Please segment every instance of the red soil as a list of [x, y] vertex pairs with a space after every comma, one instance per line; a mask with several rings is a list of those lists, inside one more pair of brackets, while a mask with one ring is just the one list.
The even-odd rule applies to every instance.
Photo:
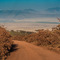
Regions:
[[6, 59], [9, 60], [60, 60], [60, 55], [54, 52], [48, 50], [41, 47], [36, 46], [26, 42], [22, 41], [15, 41], [13, 42], [19, 46], [15, 47], [17, 48], [17, 50], [11, 53], [11, 55]]

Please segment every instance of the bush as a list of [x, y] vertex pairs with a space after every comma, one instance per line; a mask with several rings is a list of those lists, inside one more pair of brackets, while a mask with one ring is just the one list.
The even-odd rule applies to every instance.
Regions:
[[11, 36], [4, 28], [0, 27], [0, 60], [4, 59], [7, 55], [12, 45], [12, 42], [10, 38], [11, 38]]
[[38, 45], [45, 45], [43, 46], [48, 45], [54, 45], [60, 42], [59, 41], [59, 40], [57, 35], [52, 32], [48, 30], [40, 30], [38, 33], [34, 33], [30, 35], [24, 37], [24, 40], [28, 42], [35, 42], [37, 46]]

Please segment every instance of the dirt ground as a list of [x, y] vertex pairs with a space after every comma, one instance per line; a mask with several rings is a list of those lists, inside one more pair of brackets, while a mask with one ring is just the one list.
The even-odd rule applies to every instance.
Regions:
[[41, 47], [36, 46], [26, 42], [22, 41], [14, 41], [15, 47], [13, 51], [12, 50], [10, 56], [8, 56], [7, 60], [60, 60], [60, 55], [52, 51], [50, 51]]

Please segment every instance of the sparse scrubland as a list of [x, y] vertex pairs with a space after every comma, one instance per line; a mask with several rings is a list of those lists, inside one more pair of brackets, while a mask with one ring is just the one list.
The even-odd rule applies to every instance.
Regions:
[[12, 30], [10, 31], [9, 31], [12, 36], [18, 36], [16, 35], [23, 36], [28, 35], [34, 32], [25, 31], [21, 30], [17, 30], [17, 31]]
[[11, 36], [5, 29], [6, 28], [0, 27], [0, 60], [5, 60], [5, 59], [7, 56], [9, 52], [9, 50], [10, 50], [13, 43], [11, 39], [10, 40]]
[[[35, 32], [30, 34], [26, 34], [20, 35], [22, 34], [18, 35], [20, 34], [14, 35], [12, 37], [12, 39], [15, 40], [24, 41], [34, 44], [38, 46], [42, 46], [54, 51], [59, 52], [60, 54], [60, 25], [58, 25], [58, 26], [52, 29], [52, 31], [46, 30], [38, 30], [38, 32]], [[11, 32], [10, 31], [10, 33], [11, 33]]]
[[58, 26], [52, 29], [52, 31], [46, 30], [38, 30], [37, 32], [33, 32], [21, 31], [13, 31], [13, 30], [8, 32], [4, 29], [6, 28], [0, 27], [0, 60], [4, 60], [7, 56], [9, 52], [12, 47], [13, 43], [12, 40], [26, 41], [27, 42], [31, 43], [35, 45], [44, 47], [49, 49], [50, 50], [56, 51], [56, 52], [60, 53], [60, 25], [58, 25]]

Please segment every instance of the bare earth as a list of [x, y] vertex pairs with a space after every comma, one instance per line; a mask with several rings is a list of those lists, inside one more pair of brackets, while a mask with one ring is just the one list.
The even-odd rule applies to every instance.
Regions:
[[15, 47], [18, 49], [11, 53], [11, 55], [6, 59], [9, 60], [60, 60], [60, 55], [54, 52], [48, 50], [41, 47], [36, 46], [26, 42], [22, 41], [15, 41], [13, 42], [19, 46]]

